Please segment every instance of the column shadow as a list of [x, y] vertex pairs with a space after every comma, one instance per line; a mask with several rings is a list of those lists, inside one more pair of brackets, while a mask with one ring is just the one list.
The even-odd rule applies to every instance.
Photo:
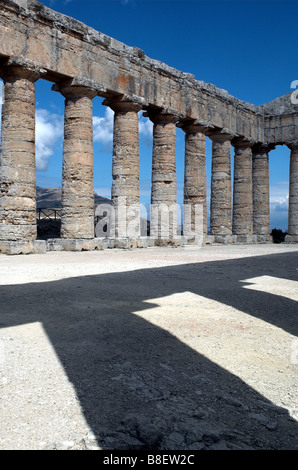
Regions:
[[235, 375], [197, 352], [168, 332], [138, 316], [156, 305], [155, 299], [187, 291], [232, 307], [284, 330], [292, 335], [297, 334], [297, 302], [286, 297], [244, 288], [248, 283], [244, 280], [264, 275], [279, 278], [297, 281], [297, 252], [224, 261], [204, 262], [159, 268], [77, 277], [57, 281], [6, 286], [0, 286], [1, 328], [37, 321], [41, 322], [76, 392], [86, 420], [102, 449], [180, 449], [297, 449], [298, 423], [291, 418], [286, 410], [275, 405]]

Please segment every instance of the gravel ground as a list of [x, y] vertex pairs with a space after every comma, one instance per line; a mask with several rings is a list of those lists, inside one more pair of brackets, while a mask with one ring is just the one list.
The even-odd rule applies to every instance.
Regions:
[[128, 449], [192, 450], [211, 449], [297, 449], [298, 412], [297, 393], [298, 349], [297, 335], [298, 265], [298, 248], [292, 245], [244, 246], [238, 245], [195, 248], [149, 249], [72, 253], [51, 252], [46, 254], [12, 257], [0, 255], [0, 387], [1, 391], [0, 446], [1, 450]]

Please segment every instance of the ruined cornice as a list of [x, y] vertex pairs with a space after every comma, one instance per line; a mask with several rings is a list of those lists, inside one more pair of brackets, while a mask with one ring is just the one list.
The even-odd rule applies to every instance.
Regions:
[[[0, 41], [0, 55], [12, 58], [14, 54], [24, 55], [23, 60], [36, 61], [36, 66], [49, 70], [46, 78], [52, 81], [69, 79], [81, 83], [85, 82], [97, 89], [99, 96], [105, 97], [121, 95], [143, 105], [144, 109], [151, 107], [162, 107], [166, 112], [176, 114], [181, 120], [194, 119], [198, 124], [206, 127], [224, 129], [232, 135], [241, 136], [255, 142], [265, 143], [269, 134], [272, 141], [272, 131], [268, 117], [282, 115], [297, 115], [297, 105], [293, 108], [289, 104], [289, 94], [260, 106], [255, 106], [232, 96], [228, 92], [202, 80], [197, 80], [194, 75], [180, 71], [160, 61], [149, 58], [139, 47], [129, 46], [94, 29], [73, 18], [54, 11], [36, 0], [0, 0], [0, 17], [2, 9], [3, 22], [11, 15], [12, 29], [15, 25], [16, 30], [7, 31], [10, 36], [2, 51]], [[38, 40], [44, 41], [43, 48], [53, 48], [55, 57], [51, 57], [48, 50], [44, 56], [32, 52], [36, 33], [38, 29]], [[292, 120], [287, 135], [297, 139], [296, 119], [293, 127]], [[285, 118], [282, 123], [282, 132], [274, 130], [275, 134], [283, 135], [285, 128], [289, 126], [289, 120]], [[11, 48], [9, 40], [18, 35], [18, 43], [23, 43], [23, 50], [19, 44]], [[74, 57], [72, 48], [78, 47], [78, 57]], [[100, 73], [100, 67], [107, 68], [106, 73]], [[70, 66], [65, 65], [68, 61]]]

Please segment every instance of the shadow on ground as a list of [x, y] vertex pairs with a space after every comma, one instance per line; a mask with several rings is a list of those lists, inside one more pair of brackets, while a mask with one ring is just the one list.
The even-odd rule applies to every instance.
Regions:
[[274, 405], [240, 379], [198, 353], [164, 330], [133, 314], [154, 307], [154, 299], [185, 291], [192, 292], [227, 305], [272, 324], [292, 334], [297, 334], [297, 303], [288, 298], [243, 288], [246, 279], [265, 275], [297, 281], [297, 252], [224, 261], [218, 261], [72, 278], [51, 282], [0, 287], [1, 327], [7, 327], [36, 321], [41, 322], [79, 398], [82, 410], [102, 449], [261, 449], [297, 449], [297, 424], [285, 410]]

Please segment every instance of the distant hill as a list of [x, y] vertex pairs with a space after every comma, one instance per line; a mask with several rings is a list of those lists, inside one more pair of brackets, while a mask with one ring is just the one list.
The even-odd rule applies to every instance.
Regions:
[[[62, 188], [48, 188], [36, 187], [37, 199], [36, 198], [37, 205], [37, 209], [61, 209], [61, 202]], [[61, 221], [59, 217], [58, 220], [48, 219], [41, 217], [42, 220], [37, 220], [38, 239], [59, 238], [60, 236]], [[102, 197], [95, 193], [94, 194], [94, 209], [100, 204], [112, 204], [112, 201], [110, 199]], [[141, 231], [142, 235], [149, 235], [149, 229], [150, 225], [148, 220], [141, 218]], [[47, 214], [47, 215], [51, 214], [51, 211], [44, 211], [43, 215]]]
[[[62, 188], [48, 188], [36, 187], [37, 197], [36, 201], [37, 203], [37, 209], [61, 209], [61, 202]], [[102, 197], [94, 193], [94, 201], [95, 207], [100, 204], [110, 204], [112, 203], [110, 199]]]

